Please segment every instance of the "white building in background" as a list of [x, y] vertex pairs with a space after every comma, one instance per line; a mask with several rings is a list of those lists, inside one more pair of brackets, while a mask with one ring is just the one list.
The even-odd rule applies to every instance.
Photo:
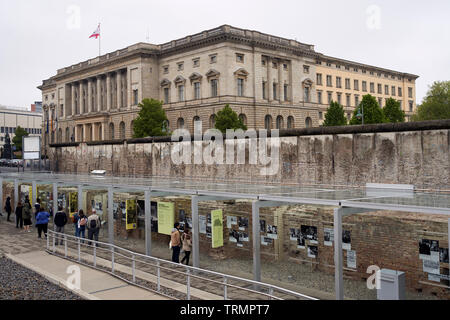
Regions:
[[11, 144], [13, 138], [15, 135], [16, 128], [19, 126], [23, 128], [31, 135], [40, 136], [42, 132], [42, 113], [4, 107], [0, 106], [0, 147], [4, 146], [6, 133], [8, 132], [11, 139]]

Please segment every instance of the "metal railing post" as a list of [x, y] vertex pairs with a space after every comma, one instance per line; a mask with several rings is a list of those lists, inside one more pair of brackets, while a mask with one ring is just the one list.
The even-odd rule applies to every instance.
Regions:
[[[56, 251], [55, 242], [56, 234], [53, 234], [52, 241], [53, 249], [53, 253], [57, 252]], [[47, 238], [48, 240], [49, 232], [46, 233], [48, 234]]]
[[137, 282], [136, 281], [135, 270], [135, 257], [133, 253], [132, 258], [132, 275], [133, 283]]
[[81, 253], [80, 242], [80, 238], [78, 238], [78, 260], [80, 263], [81, 259]]
[[187, 300], [190, 300], [190, 269], [187, 269]]
[[157, 292], [160, 292], [160, 263], [161, 262], [157, 261]]
[[96, 266], [96, 246], [94, 243], [93, 250], [93, 264], [95, 268]]
[[273, 288], [271, 287], [269, 287], [269, 293], [270, 297], [269, 295], [269, 300], [272, 300], [273, 292]]
[[65, 249], [64, 247], [65, 252], [65, 256], [67, 259], [68, 251], [67, 242], [67, 238], [65, 234], [64, 237], [64, 241]]
[[112, 273], [114, 273], [114, 247], [111, 247], [111, 255], [112, 253], [111, 260], [111, 265]]
[[224, 300], [227, 300], [227, 279], [225, 276], [223, 281], [224, 283]]
[[47, 250], [49, 250], [49, 237], [48, 235], [46, 240], [47, 244]]

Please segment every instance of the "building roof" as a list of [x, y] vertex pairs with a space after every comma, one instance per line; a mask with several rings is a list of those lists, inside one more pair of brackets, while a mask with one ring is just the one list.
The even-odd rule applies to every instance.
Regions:
[[238, 28], [228, 25], [223, 25], [216, 28], [208, 30], [192, 35], [158, 45], [140, 42], [127, 47], [64, 68], [58, 69], [56, 75], [44, 81], [38, 88], [42, 90], [56, 85], [56, 80], [71, 75], [75, 73], [93, 68], [106, 63], [141, 54], [153, 56], [164, 56], [192, 49], [198, 46], [207, 45], [214, 43], [228, 41], [246, 43], [252, 45], [284, 50], [300, 55], [308, 56], [312, 58], [337, 61], [348, 64], [356, 65], [362, 68], [373, 69], [397, 75], [411, 77], [415, 79], [419, 76], [363, 64], [356, 62], [345, 60], [324, 55], [315, 51], [313, 45], [302, 43], [295, 40], [283, 38], [251, 30]]

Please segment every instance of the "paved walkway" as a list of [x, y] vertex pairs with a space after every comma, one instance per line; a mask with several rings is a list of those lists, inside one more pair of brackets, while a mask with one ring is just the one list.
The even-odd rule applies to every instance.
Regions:
[[86, 299], [99, 300], [97, 299], [118, 300], [166, 300], [167, 298], [153, 293], [149, 291], [133, 286], [106, 273], [92, 269], [52, 255], [45, 252], [46, 242], [46, 238], [38, 239], [36, 230], [33, 226], [30, 233], [15, 228], [15, 223], [7, 222], [5, 217], [0, 217], [0, 253], [17, 263], [40, 274], [50, 281], [68, 289], [66, 281], [70, 275], [67, 272], [67, 268], [72, 265], [79, 266], [81, 273], [81, 281], [80, 290], [70, 290]]

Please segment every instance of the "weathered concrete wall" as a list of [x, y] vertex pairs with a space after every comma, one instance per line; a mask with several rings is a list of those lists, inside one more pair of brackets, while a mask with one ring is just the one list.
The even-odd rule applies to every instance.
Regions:
[[[264, 166], [249, 164], [248, 140], [246, 146], [246, 164], [185, 164], [177, 165], [172, 162], [171, 153], [177, 142], [128, 143], [93, 145], [82, 143], [78, 145], [53, 148], [49, 156], [53, 170], [60, 172], [87, 173], [95, 169], [106, 169], [108, 174], [121, 175], [146, 175], [180, 177], [193, 177], [199, 179], [262, 181], [267, 182], [304, 183], [344, 185], [362, 185], [367, 182], [413, 184], [419, 187], [448, 187], [450, 183], [450, 159], [449, 154], [450, 138], [450, 129], [414, 131], [316, 135], [280, 137], [279, 167], [275, 175], [261, 175], [260, 169]], [[204, 141], [203, 150], [208, 145]], [[191, 142], [192, 150], [195, 142]]]

